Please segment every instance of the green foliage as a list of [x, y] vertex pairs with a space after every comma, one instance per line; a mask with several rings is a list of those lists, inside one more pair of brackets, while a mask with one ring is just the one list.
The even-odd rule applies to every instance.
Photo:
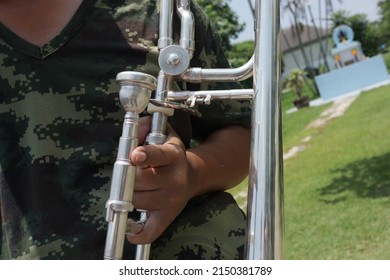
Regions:
[[376, 25], [370, 24], [367, 18], [367, 15], [363, 14], [357, 14], [350, 17], [349, 21], [354, 31], [355, 36], [355, 40], [361, 41], [363, 52], [368, 56], [372, 56], [377, 54], [381, 39]]
[[366, 56], [373, 56], [377, 54], [378, 54], [379, 49], [380, 45], [384, 43], [385, 42], [381, 35], [380, 30], [380, 24], [378, 23], [375, 23], [368, 25], [366, 31], [363, 36], [363, 40], [364, 44], [362, 47], [364, 52]]
[[[245, 41], [234, 44], [233, 44], [231, 49], [227, 52], [227, 56], [229, 60], [231, 67], [235, 68], [239, 67], [243, 65], [248, 61], [249, 61], [252, 55], [253, 55], [254, 47], [254, 41], [250, 40], [249, 41]], [[243, 88], [252, 88], [253, 86], [253, 78], [250, 78], [246, 80], [241, 82]]]
[[240, 23], [237, 14], [230, 8], [229, 4], [230, 0], [196, 0], [197, 3], [202, 7], [204, 11], [208, 16], [214, 24], [216, 28], [220, 34], [222, 38], [223, 43], [223, 47], [227, 50], [231, 49], [231, 40], [238, 38], [239, 33], [243, 31], [246, 23]]
[[380, 31], [384, 38], [386, 38], [388, 41], [390, 38], [390, 0], [381, 0], [379, 1], [378, 2], [379, 12], [381, 16], [380, 25]]
[[232, 45], [232, 47], [227, 53], [228, 56], [232, 67], [238, 67], [242, 65], [248, 61], [251, 57], [253, 53], [254, 49], [254, 41], [250, 40], [249, 41], [245, 41]]
[[292, 89], [298, 97], [301, 97], [302, 96], [302, 92], [304, 88], [305, 82], [305, 78], [306, 72], [302, 70], [298, 69], [293, 69], [288, 76], [285, 81], [285, 87], [288, 88]]
[[331, 28], [332, 30], [338, 26], [341, 25], [345, 24], [347, 25], [351, 25], [350, 21], [349, 23], [349, 18], [350, 16], [348, 12], [344, 10], [340, 10], [335, 12], [331, 15]]

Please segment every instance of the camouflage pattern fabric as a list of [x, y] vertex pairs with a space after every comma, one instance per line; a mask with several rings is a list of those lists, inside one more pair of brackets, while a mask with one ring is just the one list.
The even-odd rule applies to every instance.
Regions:
[[[158, 7], [159, 1], [145, 0], [85, 0], [69, 23], [59, 35], [43, 47], [34, 46], [20, 38], [0, 23], [0, 255], [0, 259], [102, 259], [107, 225], [105, 218], [105, 203], [108, 198], [112, 169], [114, 163], [124, 115], [118, 99], [118, 86], [115, 81], [116, 73], [126, 70], [142, 71], [156, 76], [159, 70], [156, 61], [158, 55], [157, 44], [159, 23]], [[245, 223], [245, 217], [228, 193], [218, 192], [193, 199], [179, 217], [152, 247], [152, 259], [228, 259], [241, 258]], [[234, 123], [248, 126], [250, 119], [250, 106], [249, 102], [227, 101], [199, 107], [204, 117], [199, 119], [193, 118], [186, 113], [177, 111], [170, 121], [188, 147], [191, 139], [201, 139], [220, 126]], [[196, 52], [191, 64], [203, 67], [224, 67], [228, 64], [221, 52], [220, 41], [204, 14], [192, 3], [196, 21]], [[191, 89], [223, 87], [215, 84], [187, 86]], [[125, 258], [132, 258], [133, 247], [126, 243]], [[175, 27], [179, 19], [175, 16]]]
[[243, 243], [245, 235], [245, 216], [238, 208], [236, 203], [230, 194], [223, 192], [218, 192], [193, 199], [181, 214], [156, 242], [152, 243], [151, 259], [157, 259], [166, 260], [175, 259], [202, 260], [243, 259], [244, 247]]

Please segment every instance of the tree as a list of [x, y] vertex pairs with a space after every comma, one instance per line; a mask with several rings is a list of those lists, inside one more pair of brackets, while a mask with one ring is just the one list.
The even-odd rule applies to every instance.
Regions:
[[380, 31], [384, 38], [385, 37], [388, 41], [390, 38], [390, 0], [381, 0], [378, 2], [379, 12], [381, 16], [380, 25]]
[[[235, 68], [244, 65], [250, 59], [253, 54], [254, 50], [254, 41], [252, 40], [248, 40], [250, 41], [245, 41], [237, 43], [232, 45], [232, 47], [227, 53], [228, 58], [231, 66]], [[254, 79], [250, 78], [241, 82], [243, 88], [252, 88], [253, 84], [253, 80]]]
[[349, 18], [350, 16], [348, 12], [344, 10], [340, 10], [335, 12], [331, 15], [331, 28], [332, 30], [336, 28], [338, 26], [343, 24], [348, 25], [350, 25]]
[[350, 23], [355, 35], [355, 40], [360, 41], [362, 45], [363, 52], [368, 56], [372, 56], [377, 54], [380, 43], [380, 37], [378, 31], [374, 25], [370, 24], [367, 18], [367, 15], [363, 14], [355, 14], [350, 17], [349, 20]]
[[196, 0], [197, 3], [202, 7], [204, 11], [208, 16], [211, 20], [220, 34], [222, 38], [222, 43], [225, 50], [230, 50], [232, 46], [231, 43], [232, 40], [237, 38], [240, 32], [244, 31], [245, 23], [239, 23], [237, 14], [230, 8], [229, 4], [230, 0]]
[[[252, 56], [254, 49], [254, 41], [246, 41], [233, 44], [231, 42], [232, 40], [237, 38], [240, 32], [242, 32], [245, 26], [245, 23], [240, 23], [236, 14], [230, 7], [228, 4], [231, 0], [196, 0], [214, 24], [222, 39], [223, 46], [226, 52], [227, 57], [231, 66], [235, 68], [244, 65]], [[252, 88], [253, 79], [249, 78], [241, 82], [243, 88]]]

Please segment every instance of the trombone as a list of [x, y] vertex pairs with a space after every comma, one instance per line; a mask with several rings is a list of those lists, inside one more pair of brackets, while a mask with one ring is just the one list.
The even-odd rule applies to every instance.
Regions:
[[[280, 91], [280, 62], [279, 41], [280, 19], [280, 0], [255, 0], [255, 48], [252, 58], [243, 66], [232, 69], [213, 69], [189, 68], [194, 49], [194, 20], [190, 8], [190, 0], [160, 0], [160, 30], [158, 43], [160, 72], [157, 78], [144, 73], [127, 71], [117, 74], [117, 80], [120, 85], [119, 99], [126, 111], [122, 134], [119, 143], [117, 160], [114, 165], [110, 195], [106, 204], [108, 228], [104, 255], [104, 259], [121, 259], [124, 246], [128, 212], [133, 211], [132, 199], [135, 179], [135, 168], [128, 159], [128, 155], [137, 145], [138, 115], [148, 107], [148, 111], [152, 113], [151, 131], [146, 140], [147, 144], [164, 144], [167, 119], [177, 109], [192, 110], [192, 106], [197, 103], [208, 104], [217, 99], [252, 99], [251, 149], [247, 209], [248, 220], [247, 225], [245, 258], [249, 260], [263, 260], [282, 259], [284, 255], [284, 211], [283, 174]], [[170, 90], [171, 79], [178, 79], [186, 82], [197, 83], [205, 81], [224, 82], [240, 81], [246, 79], [253, 75], [253, 88], [240, 90], [186, 91], [174, 92]], [[180, 43], [175, 45], [172, 38], [172, 15], [175, 8], [181, 20]], [[148, 259], [151, 244], [137, 245], [136, 260]], [[133, 227], [142, 230], [142, 225], [146, 218], [146, 213], [141, 210], [141, 220], [133, 223]], [[153, 100], [149, 98], [154, 90], [156, 92]]]

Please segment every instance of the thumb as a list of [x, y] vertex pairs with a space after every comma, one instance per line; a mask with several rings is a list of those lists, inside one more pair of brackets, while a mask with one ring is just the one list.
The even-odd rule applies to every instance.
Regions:
[[131, 154], [130, 158], [133, 164], [137, 166], [147, 166], [156, 167], [165, 166], [171, 164], [178, 157], [179, 153], [184, 152], [185, 148], [179, 137], [170, 126], [167, 129], [168, 135], [167, 139], [165, 143], [161, 145], [152, 145], [140, 146], [134, 149]]
[[162, 234], [172, 221], [168, 220], [164, 220], [164, 214], [160, 211], [148, 211], [147, 213], [148, 217], [145, 223], [142, 231], [138, 233], [131, 233], [127, 234], [127, 238], [130, 243], [135, 244], [148, 244], [153, 242]]

